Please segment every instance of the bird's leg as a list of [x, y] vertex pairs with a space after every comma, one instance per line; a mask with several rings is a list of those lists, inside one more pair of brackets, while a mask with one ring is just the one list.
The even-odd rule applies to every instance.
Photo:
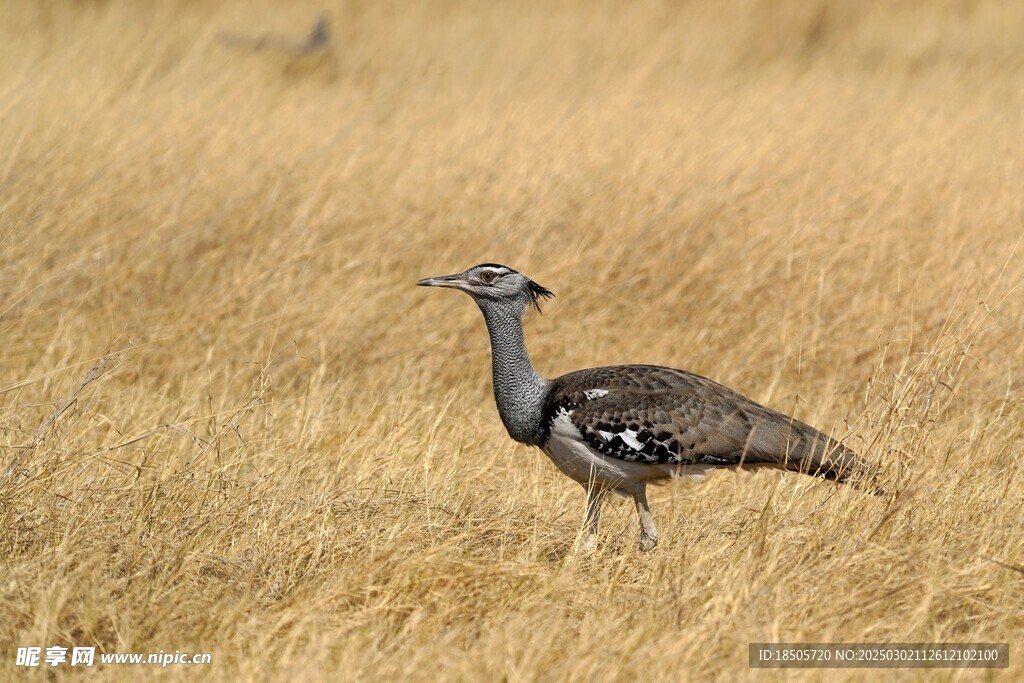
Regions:
[[642, 483], [631, 494], [635, 502], [640, 524], [640, 536], [639, 547], [641, 551], [651, 551], [657, 544], [657, 533], [654, 521], [650, 511], [646, 495], [646, 483]]
[[588, 482], [584, 487], [587, 495], [585, 519], [579, 545], [580, 551], [588, 553], [594, 551], [597, 547], [599, 520], [601, 506], [607, 493], [605, 489], [593, 482]]

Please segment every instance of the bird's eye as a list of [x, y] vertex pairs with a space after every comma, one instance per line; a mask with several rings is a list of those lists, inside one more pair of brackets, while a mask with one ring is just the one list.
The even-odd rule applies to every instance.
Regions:
[[496, 275], [493, 271], [485, 271], [478, 276], [482, 282], [489, 283], [495, 279]]

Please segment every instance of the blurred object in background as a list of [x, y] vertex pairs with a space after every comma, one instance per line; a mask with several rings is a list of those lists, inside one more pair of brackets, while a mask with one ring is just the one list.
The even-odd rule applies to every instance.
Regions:
[[323, 11], [318, 15], [309, 31], [300, 39], [272, 33], [253, 35], [235, 32], [222, 31], [216, 37], [221, 44], [234, 48], [264, 53], [272, 57], [284, 60], [283, 69], [286, 76], [301, 76], [305, 74], [322, 73], [327, 75], [329, 80], [333, 80], [336, 73], [334, 66], [332, 36], [330, 26], [331, 17], [329, 12]]
[[218, 40], [222, 43], [229, 46], [257, 50], [271, 50], [286, 53], [296, 57], [329, 51], [331, 46], [330, 16], [328, 12], [322, 12], [317, 17], [310, 30], [302, 39], [298, 40], [269, 33], [254, 36], [233, 32], [221, 32], [218, 36]]

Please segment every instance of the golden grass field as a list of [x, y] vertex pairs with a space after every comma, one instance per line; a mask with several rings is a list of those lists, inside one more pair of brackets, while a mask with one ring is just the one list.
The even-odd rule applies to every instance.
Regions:
[[[325, 4], [256, 2], [24, 2], [0, 7], [0, 679], [45, 676], [14, 665], [17, 646], [95, 646], [100, 652], [211, 652], [206, 667], [94, 666], [95, 680], [399, 680], [1021, 680], [1024, 675], [1024, 244], [1024, 4], [978, 1], [749, 0], [633, 3], [333, 2], [331, 49], [311, 56], [225, 43], [221, 32], [300, 37]], [[493, 405], [486, 333], [478, 310], [466, 296], [414, 288], [414, 281], [491, 260], [513, 266], [559, 294], [525, 325], [535, 364], [547, 377], [602, 363], [645, 362], [688, 368], [834, 433], [885, 470], [893, 492], [883, 498], [795, 474], [718, 472], [702, 485], [675, 483], [652, 492], [662, 542], [652, 554], [637, 552], [634, 508], [623, 498], [606, 505], [599, 550], [589, 557], [571, 553], [583, 514], [583, 493], [541, 454], [508, 440]], [[760, 641], [1010, 642], [1011, 670], [749, 670], [746, 644]], [[57, 679], [80, 675], [64, 664]]]

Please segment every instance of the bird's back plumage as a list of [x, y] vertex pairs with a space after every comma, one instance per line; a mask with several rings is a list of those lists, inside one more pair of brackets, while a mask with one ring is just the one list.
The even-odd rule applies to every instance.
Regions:
[[840, 480], [863, 468], [857, 456], [844, 445], [804, 423], [770, 409], [707, 378], [680, 370], [650, 365], [622, 365], [580, 370], [553, 380], [544, 406], [545, 424], [551, 426], [557, 418], [570, 420], [588, 446], [602, 455], [630, 462], [659, 465], [727, 467], [741, 465], [770, 465]]

